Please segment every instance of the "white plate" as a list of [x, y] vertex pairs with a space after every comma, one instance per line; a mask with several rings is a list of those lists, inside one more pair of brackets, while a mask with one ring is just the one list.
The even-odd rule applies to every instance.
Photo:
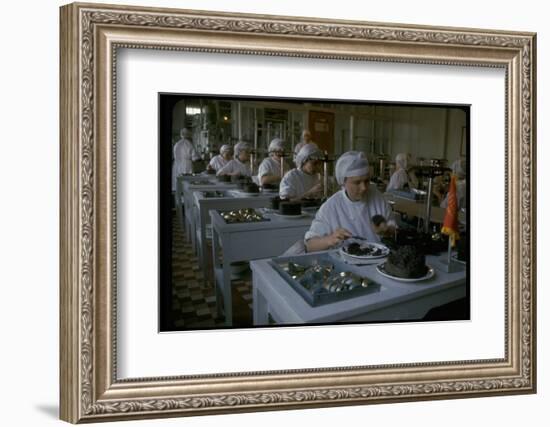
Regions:
[[355, 255], [347, 253], [344, 249], [342, 246], [339, 250], [341, 254], [347, 257], [359, 260], [367, 260], [383, 258], [389, 255], [390, 251], [388, 247], [382, 244], [362, 241], [362, 240], [352, 238], [348, 240], [359, 243], [362, 247], [369, 246], [377, 248], [382, 250], [384, 252], [380, 255], [375, 256], [371, 255]]
[[274, 212], [273, 215], [281, 218], [290, 219], [296, 219], [308, 216], [307, 213], [302, 213], [298, 215], [286, 215], [276, 212]]
[[398, 277], [391, 275], [385, 271], [384, 267], [385, 263], [377, 265], [376, 269], [378, 273], [385, 277], [398, 281], [405, 282], [417, 282], [427, 280], [431, 278], [435, 275], [435, 271], [431, 266], [427, 265], [429, 271], [424, 276], [417, 278], [404, 278]]

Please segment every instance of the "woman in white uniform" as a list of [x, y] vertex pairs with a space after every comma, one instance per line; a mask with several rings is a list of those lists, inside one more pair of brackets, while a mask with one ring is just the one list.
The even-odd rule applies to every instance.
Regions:
[[[459, 210], [463, 208], [465, 209], [467, 205], [466, 194], [467, 190], [466, 179], [466, 163], [465, 159], [458, 159], [451, 165], [452, 173], [456, 175], [457, 179], [456, 184], [456, 192], [458, 207]], [[448, 192], [440, 205], [441, 208], [447, 208], [448, 204]]]
[[351, 151], [343, 154], [338, 160], [335, 169], [336, 179], [342, 189], [329, 198], [320, 208], [309, 230], [305, 236], [305, 243], [308, 252], [326, 250], [337, 246], [352, 236], [361, 236], [372, 242], [380, 242], [379, 230], [370, 220], [376, 215], [381, 215], [386, 221], [387, 225], [393, 226], [393, 221], [390, 220], [391, 208], [378, 190], [374, 184], [370, 184], [369, 177], [369, 166], [366, 156], [361, 152]]
[[234, 150], [234, 158], [227, 163], [227, 164], [217, 171], [217, 175], [232, 175], [251, 176], [251, 172], [249, 164], [250, 154], [253, 148], [246, 142], [240, 142], [235, 145]]
[[213, 157], [210, 161], [208, 165], [208, 169], [218, 171], [228, 163], [233, 155], [233, 150], [230, 145], [224, 144], [220, 149], [220, 154]]
[[305, 144], [298, 154], [296, 160], [297, 168], [293, 169], [286, 173], [281, 181], [279, 195], [281, 199], [288, 199], [295, 201], [306, 198], [316, 199], [322, 197], [322, 185], [319, 178], [319, 174], [322, 168], [322, 162], [323, 154], [315, 144]]
[[294, 147], [293, 161], [296, 165], [296, 167], [300, 167], [296, 163], [296, 159], [297, 155], [303, 146], [307, 144], [312, 144], [316, 147], [318, 148], [318, 147], [312, 140], [310, 131], [306, 129], [302, 130], [301, 141]]
[[262, 161], [259, 167], [258, 176], [258, 181], [260, 185], [271, 184], [279, 184], [281, 177], [281, 159], [284, 154], [284, 141], [279, 138], [274, 138], [270, 143], [268, 149], [269, 156]]
[[409, 176], [407, 170], [410, 159], [410, 155], [405, 153], [399, 153], [396, 157], [396, 171], [392, 175], [385, 191], [396, 190], [401, 190], [406, 187], [410, 187], [410, 183]]
[[176, 191], [176, 185], [177, 177], [183, 174], [190, 174], [193, 172], [192, 167], [192, 162], [200, 159], [200, 156], [194, 147], [191, 140], [192, 133], [189, 129], [185, 128], [180, 131], [181, 139], [177, 141], [173, 148], [173, 157], [174, 159], [172, 169], [172, 191]]

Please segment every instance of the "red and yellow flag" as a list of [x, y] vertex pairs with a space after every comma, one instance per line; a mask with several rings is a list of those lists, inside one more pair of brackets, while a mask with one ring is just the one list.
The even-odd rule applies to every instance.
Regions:
[[447, 206], [444, 220], [443, 225], [441, 231], [444, 234], [448, 235], [451, 243], [451, 246], [455, 247], [455, 241], [459, 239], [458, 220], [458, 207], [456, 189], [456, 176], [452, 174], [447, 200]]

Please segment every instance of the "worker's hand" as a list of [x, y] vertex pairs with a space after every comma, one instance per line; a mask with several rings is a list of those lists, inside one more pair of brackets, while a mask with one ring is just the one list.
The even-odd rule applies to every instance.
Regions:
[[333, 247], [338, 245], [343, 241], [351, 237], [352, 233], [347, 230], [342, 228], [338, 228], [331, 234], [326, 237], [326, 242], [329, 247]]
[[321, 183], [318, 183], [315, 185], [309, 190], [305, 193], [306, 198], [320, 198], [322, 195], [323, 191], [323, 187]]

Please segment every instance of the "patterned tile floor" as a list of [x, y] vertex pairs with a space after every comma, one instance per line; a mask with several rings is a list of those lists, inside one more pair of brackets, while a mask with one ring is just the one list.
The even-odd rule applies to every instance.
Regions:
[[[183, 227], [178, 222], [174, 213], [173, 220], [172, 277], [173, 288], [172, 292], [173, 296], [172, 312], [174, 321], [174, 325], [177, 329], [184, 330], [211, 328], [220, 328], [225, 326], [223, 313], [220, 317], [217, 314], [215, 293], [213, 284], [210, 280], [204, 287], [203, 280], [203, 273], [198, 265], [198, 261], [190, 242], [186, 242]], [[233, 280], [232, 285], [233, 313], [233, 326], [239, 328], [252, 326], [252, 291], [250, 278], [239, 280]], [[211, 259], [208, 268], [211, 268]]]

